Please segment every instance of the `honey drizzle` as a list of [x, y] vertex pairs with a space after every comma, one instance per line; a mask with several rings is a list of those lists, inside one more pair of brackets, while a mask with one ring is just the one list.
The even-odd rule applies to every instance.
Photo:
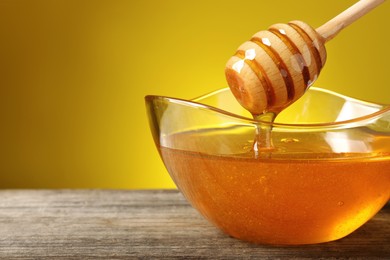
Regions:
[[258, 122], [255, 127], [255, 138], [253, 146], [254, 156], [256, 159], [265, 158], [270, 158], [272, 153], [275, 149], [272, 140], [272, 125], [277, 114], [272, 112], [266, 112], [259, 115], [253, 115], [253, 118]]

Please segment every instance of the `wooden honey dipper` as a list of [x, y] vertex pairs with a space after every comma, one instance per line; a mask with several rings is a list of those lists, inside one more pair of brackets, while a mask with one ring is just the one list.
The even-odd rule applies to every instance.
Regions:
[[234, 56], [229, 59], [225, 69], [226, 79], [232, 92], [241, 105], [254, 115], [258, 115], [268, 112], [277, 114], [290, 104], [302, 96], [307, 88], [316, 80], [326, 60], [326, 50], [324, 44], [333, 38], [343, 29], [386, 0], [361, 0], [323, 25], [315, 30], [304, 22], [298, 21], [292, 21], [287, 24], [274, 24], [268, 30], [257, 32], [251, 39], [240, 46]]

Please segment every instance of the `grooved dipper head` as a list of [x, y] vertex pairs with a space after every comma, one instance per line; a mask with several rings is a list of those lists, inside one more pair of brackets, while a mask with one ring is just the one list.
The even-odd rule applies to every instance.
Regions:
[[279, 113], [283, 109], [303, 95], [305, 91], [317, 78], [326, 60], [326, 52], [323, 38], [312, 28], [308, 25], [300, 21], [293, 21], [287, 24], [277, 24], [273, 25], [267, 30], [256, 33], [251, 39], [240, 46], [234, 56], [230, 58], [226, 65], [225, 72], [228, 84], [232, 92], [241, 105], [254, 115], [258, 115], [267, 112]]

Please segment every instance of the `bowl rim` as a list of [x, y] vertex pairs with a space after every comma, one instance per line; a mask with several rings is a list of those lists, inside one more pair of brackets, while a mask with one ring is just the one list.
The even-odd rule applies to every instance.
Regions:
[[379, 107], [377, 108], [383, 107], [375, 112], [363, 116], [350, 119], [333, 122], [309, 123], [284, 123], [263, 121], [235, 114], [231, 112], [212, 106], [201, 103], [200, 100], [219, 93], [228, 89], [228, 87], [222, 88], [216, 90], [197, 97], [189, 100], [160, 95], [145, 95], [145, 102], [150, 102], [155, 99], [163, 99], [168, 101], [168, 102], [195, 107], [213, 111], [226, 116], [245, 121], [245, 122], [256, 125], [261, 124], [269, 125], [273, 127], [288, 128], [339, 128], [352, 127], [363, 123], [370, 120], [375, 120], [380, 116], [390, 111], [390, 105], [386, 104], [376, 103], [353, 98], [333, 91], [313, 86], [308, 89], [308, 91], [317, 91], [330, 94], [336, 96], [343, 98], [343, 99], [369, 105]]

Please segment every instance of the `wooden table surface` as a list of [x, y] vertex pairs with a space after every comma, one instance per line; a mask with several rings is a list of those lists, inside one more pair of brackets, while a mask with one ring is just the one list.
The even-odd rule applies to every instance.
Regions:
[[192, 208], [177, 190], [136, 191], [118, 190], [0, 190], [0, 259], [113, 259], [154, 258], [161, 259], [170, 258], [203, 259], [207, 258], [230, 259], [252, 258], [257, 259], [328, 258], [347, 259], [390, 259], [390, 208], [389, 204], [368, 223], [347, 237], [338, 241], [315, 245], [280, 247], [257, 245], [239, 241], [224, 234], [212, 226]]

